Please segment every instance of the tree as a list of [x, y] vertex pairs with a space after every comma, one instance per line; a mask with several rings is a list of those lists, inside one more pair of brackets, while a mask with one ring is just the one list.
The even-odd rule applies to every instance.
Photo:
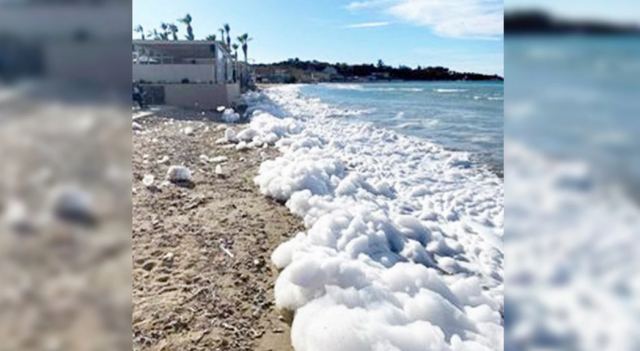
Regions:
[[230, 27], [228, 23], [225, 23], [223, 26], [223, 28], [226, 33], [226, 40], [227, 48], [231, 48], [230, 28]]
[[154, 30], [147, 33], [148, 36], [153, 38], [153, 40], [161, 40], [161, 38], [157, 30], [158, 29], [152, 29]]
[[241, 46], [244, 54], [244, 59], [246, 64], [248, 61], [248, 42], [252, 40], [247, 33], [245, 33], [240, 36], [237, 39]]
[[224, 44], [225, 38], [225, 31], [224, 27], [222, 27], [218, 29], [220, 33], [221, 42]]
[[146, 40], [146, 38], [144, 32], [144, 28], [140, 25], [138, 25], [134, 30], [135, 32], [140, 33], [141, 37], [141, 40]]
[[216, 41], [216, 35], [214, 34], [210, 34], [212, 35], [208, 35], [205, 39], [208, 41]]
[[234, 49], [234, 56], [237, 61], [238, 58], [238, 53], [239, 45], [237, 43], [233, 43], [232, 46], [233, 51]]
[[191, 25], [192, 19], [192, 18], [189, 13], [183, 18], [177, 20], [187, 26], [187, 33], [185, 37], [188, 40], [193, 41], [194, 39], [193, 29]]
[[169, 30], [172, 35], [173, 40], [176, 41], [178, 40], [177, 34], [178, 30], [178, 27], [174, 24], [173, 23], [168, 25], [169, 29]]
[[168, 36], [169, 34], [168, 30], [169, 28], [168, 24], [164, 23], [161, 23], [160, 29], [161, 27], [161, 32], [159, 33], [161, 41], [162, 40], [168, 40]]
[[377, 68], [381, 69], [385, 67], [385, 64], [384, 63], [380, 58], [377, 63]]

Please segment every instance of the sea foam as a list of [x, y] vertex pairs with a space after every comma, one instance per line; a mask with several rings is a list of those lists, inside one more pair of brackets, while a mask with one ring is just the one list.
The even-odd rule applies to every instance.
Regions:
[[363, 123], [336, 118], [340, 112], [316, 99], [308, 99], [301, 95], [298, 86], [288, 85], [245, 96], [251, 111], [252, 141], [275, 143], [283, 155], [261, 165], [255, 181], [263, 194], [284, 202], [290, 211], [303, 219], [306, 229], [278, 247], [272, 254], [272, 261], [281, 271], [274, 288], [277, 307], [295, 311], [291, 337], [295, 350], [494, 350], [503, 348], [503, 266], [502, 239], [503, 217], [503, 183], [494, 174], [472, 166], [466, 153], [448, 151], [435, 144]]

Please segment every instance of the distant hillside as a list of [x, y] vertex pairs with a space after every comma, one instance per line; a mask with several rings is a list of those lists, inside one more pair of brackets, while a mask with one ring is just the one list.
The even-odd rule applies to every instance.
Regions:
[[457, 72], [441, 66], [412, 68], [405, 66], [394, 67], [386, 65], [381, 61], [376, 64], [361, 64], [331, 63], [316, 61], [303, 61], [296, 58], [280, 62], [268, 64], [253, 64], [258, 82], [272, 82], [285, 83], [339, 81], [365, 81], [398, 80], [435, 81], [446, 81], [467, 80], [472, 81], [491, 80], [502, 81], [503, 77], [496, 75], [491, 75], [469, 72]]
[[573, 34], [596, 35], [640, 35], [640, 26], [632, 24], [623, 24], [604, 21], [588, 20], [571, 20], [556, 17], [542, 10], [520, 10], [516, 11], [506, 11], [504, 21], [505, 35], [532, 34]]

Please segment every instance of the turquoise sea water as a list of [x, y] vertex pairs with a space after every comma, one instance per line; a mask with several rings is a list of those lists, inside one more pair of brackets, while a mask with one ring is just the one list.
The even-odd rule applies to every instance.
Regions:
[[415, 136], [429, 140], [449, 149], [469, 151], [479, 167], [489, 167], [498, 173], [502, 174], [503, 152], [503, 82], [385, 82], [383, 83], [362, 83], [354, 84], [346, 83], [307, 85], [301, 88], [301, 92], [304, 96], [315, 98], [345, 111], [344, 117], [359, 122], [366, 121], [380, 127], [389, 128], [404, 134]]
[[531, 37], [509, 38], [505, 41], [505, 99], [505, 135], [507, 142], [513, 139], [529, 148], [555, 157], [582, 160], [594, 165], [601, 175], [630, 187], [640, 196], [640, 139], [638, 135], [640, 129], [640, 37], [613, 36], [593, 37]]

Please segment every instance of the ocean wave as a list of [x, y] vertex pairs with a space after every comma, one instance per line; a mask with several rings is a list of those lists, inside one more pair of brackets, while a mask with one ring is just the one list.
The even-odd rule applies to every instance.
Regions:
[[421, 123], [413, 122], [406, 122], [408, 123], [403, 123], [396, 126], [396, 128], [401, 129], [411, 129], [409, 130], [421, 129], [424, 127]]
[[[503, 224], [503, 182], [490, 172], [473, 167], [468, 153], [448, 151], [436, 144], [363, 123], [334, 119], [335, 108], [321, 102], [304, 98], [296, 86], [283, 86], [270, 89], [254, 100], [262, 107], [254, 110], [250, 128], [255, 128], [255, 147], [275, 141], [282, 155], [261, 165], [255, 181], [265, 195], [286, 202], [287, 207], [304, 221], [306, 230], [278, 247], [272, 255], [273, 262], [282, 269], [275, 286], [277, 307], [295, 311], [291, 337], [295, 350], [322, 349], [341, 350], [365, 348], [375, 345], [404, 350], [423, 349], [427, 346], [439, 349], [501, 349], [503, 344], [503, 257], [501, 241]], [[297, 122], [287, 119], [284, 125], [268, 113], [271, 109], [283, 113]]]
[[438, 88], [433, 90], [436, 92], [441, 93], [451, 93], [464, 92], [468, 91], [466, 89], [462, 89], [444, 88]]
[[321, 85], [331, 89], [344, 90], [364, 90], [363, 86], [359, 84], [338, 83], [325, 83]]
[[422, 92], [425, 90], [421, 88], [411, 87], [378, 87], [368, 86], [365, 84], [360, 84], [338, 83], [324, 83], [323, 86], [330, 89], [343, 90], [366, 91], [377, 91], [392, 92], [396, 91], [405, 92]]
[[483, 99], [491, 101], [502, 101], [503, 99], [503, 97], [499, 96], [478, 96], [477, 95], [473, 96], [474, 101], [475, 100], [481, 100]]
[[373, 88], [365, 89], [363, 90], [374, 91], [385, 91], [389, 92], [393, 91], [410, 92], [421, 92], [425, 90], [421, 88], [405, 88], [386, 87], [382, 87], [380, 88]]

